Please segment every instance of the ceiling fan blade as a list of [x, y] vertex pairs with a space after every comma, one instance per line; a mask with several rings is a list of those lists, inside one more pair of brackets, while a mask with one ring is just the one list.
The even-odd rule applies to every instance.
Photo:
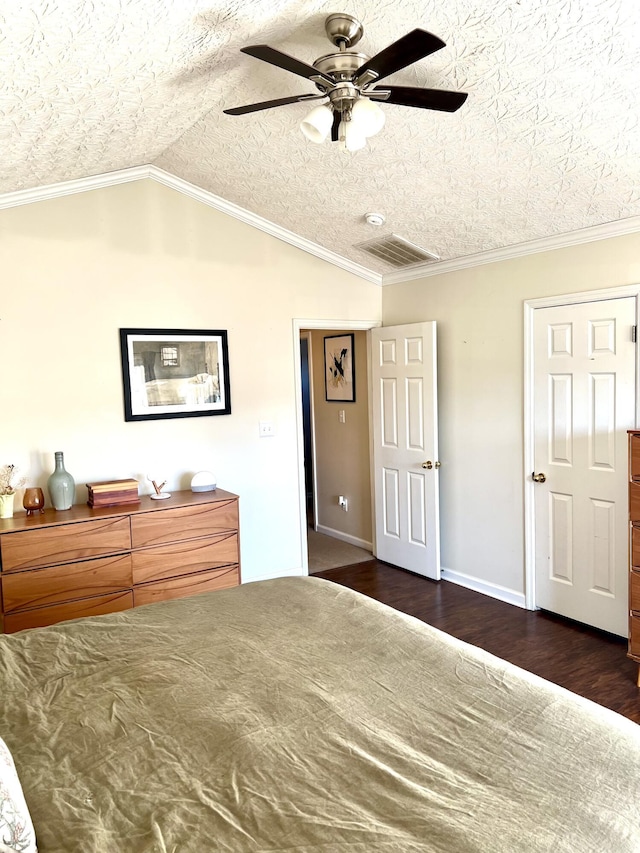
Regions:
[[[392, 86], [385, 86], [381, 93], [390, 92], [389, 97], [381, 98], [385, 103], [442, 111], [453, 112], [460, 108], [468, 97], [467, 93], [443, 90], [412, 87]], [[368, 90], [367, 95], [372, 96], [376, 95], [376, 89]]]
[[331, 141], [335, 142], [339, 140], [339, 127], [342, 120], [342, 114], [337, 110], [335, 110], [334, 113], [332, 126], [331, 131]]
[[280, 106], [303, 101], [322, 99], [326, 97], [324, 94], [303, 94], [305, 95], [294, 96], [266, 101], [234, 108], [226, 109], [222, 111], [229, 115], [241, 115]]
[[303, 77], [310, 79], [317, 77], [322, 78], [328, 85], [332, 85], [336, 82], [332, 78], [310, 65], [266, 45], [262, 44], [240, 48], [242, 52], [266, 62]]
[[381, 79], [435, 52], [445, 46], [444, 42], [436, 36], [424, 30], [415, 29], [386, 48], [363, 64], [357, 71], [356, 85], [360, 85], [362, 78], [366, 71], [373, 71], [378, 75], [376, 80]]

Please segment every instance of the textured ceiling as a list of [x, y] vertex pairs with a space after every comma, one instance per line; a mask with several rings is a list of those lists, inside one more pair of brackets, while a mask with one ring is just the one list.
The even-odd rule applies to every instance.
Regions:
[[[283, 0], [0, 0], [0, 194], [151, 163], [376, 273], [391, 269], [354, 247], [359, 242], [394, 232], [447, 260], [640, 215], [640, 3], [636, 0], [373, 0], [367, 2]], [[312, 83], [239, 52], [242, 45], [266, 43], [309, 63], [334, 49], [324, 34], [324, 17], [336, 11], [352, 13], [364, 23], [364, 37], [355, 50], [372, 55], [417, 26], [437, 34], [447, 47], [388, 78], [387, 83], [468, 91], [468, 101], [454, 114], [384, 104], [386, 127], [362, 150], [348, 154], [329, 142], [317, 146], [303, 138], [297, 126], [310, 107], [302, 103], [238, 117], [222, 114], [225, 108], [317, 90]], [[366, 224], [362, 216], [368, 211], [384, 212], [387, 221], [380, 230]]]

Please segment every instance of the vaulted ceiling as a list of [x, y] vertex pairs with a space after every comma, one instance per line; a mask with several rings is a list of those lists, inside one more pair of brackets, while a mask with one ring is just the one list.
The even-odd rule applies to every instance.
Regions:
[[[357, 244], [392, 232], [447, 261], [640, 215], [640, 4], [635, 0], [373, 0], [366, 2], [311, 0], [16, 0], [0, 0], [0, 193], [10, 193], [146, 164], [155, 166], [376, 274], [390, 271], [390, 266], [365, 254]], [[224, 115], [225, 108], [319, 90], [310, 81], [239, 52], [242, 46], [265, 43], [308, 63], [335, 50], [323, 31], [325, 17], [334, 12], [348, 12], [363, 22], [364, 37], [354, 49], [372, 56], [417, 26], [438, 35], [447, 46], [386, 79], [388, 83], [468, 92], [467, 102], [454, 114], [385, 104], [386, 125], [361, 151], [346, 153], [335, 143], [312, 144], [300, 132], [299, 123], [311, 107], [300, 103], [240, 116]], [[367, 212], [382, 212], [386, 224], [376, 229], [363, 220]]]

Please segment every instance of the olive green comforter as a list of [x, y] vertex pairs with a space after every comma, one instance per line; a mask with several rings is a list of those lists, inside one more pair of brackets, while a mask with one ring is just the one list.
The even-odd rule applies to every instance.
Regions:
[[438, 853], [631, 853], [640, 851], [640, 726], [354, 592], [315, 578], [291, 578], [250, 584], [234, 589], [0, 637], [0, 733], [13, 753], [36, 830], [40, 853], [171, 853], [179, 851], [293, 851], [297, 853], [423, 851]]

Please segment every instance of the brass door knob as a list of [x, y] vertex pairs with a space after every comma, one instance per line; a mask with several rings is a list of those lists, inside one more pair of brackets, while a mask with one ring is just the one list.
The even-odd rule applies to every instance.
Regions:
[[430, 460], [427, 461], [421, 464], [423, 469], [428, 469], [430, 470], [435, 467], [437, 470], [440, 466], [441, 468], [441, 464], [438, 460], [434, 463]]
[[546, 480], [546, 475], [543, 473], [535, 474], [535, 472], [533, 472], [532, 477], [533, 481], [537, 483], [544, 483]]

